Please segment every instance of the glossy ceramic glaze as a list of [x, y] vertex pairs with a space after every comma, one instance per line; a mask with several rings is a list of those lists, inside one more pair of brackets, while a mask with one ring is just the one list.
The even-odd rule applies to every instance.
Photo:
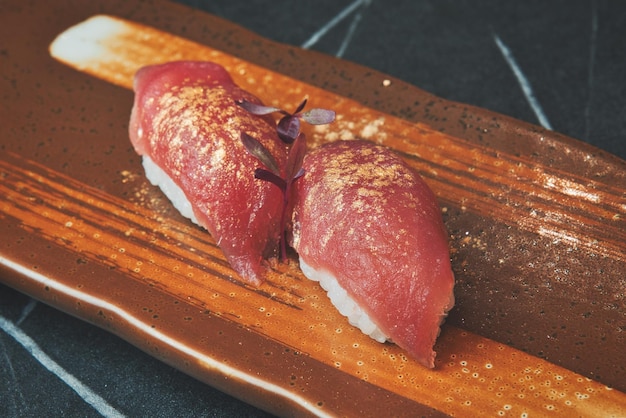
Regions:
[[[130, 65], [72, 69], [50, 59], [46, 48], [59, 32], [101, 11], [77, 1], [72, 13], [49, 17], [35, 16], [45, 33], [30, 33], [9, 54], [18, 54], [21, 67], [3, 70], [16, 87], [3, 93], [3, 110], [15, 124], [2, 139], [2, 230], [7, 239], [2, 251], [3, 281], [50, 304], [106, 328], [166, 362], [250, 402], [277, 413], [370, 414], [398, 411], [463, 415], [464, 408], [491, 413], [509, 408], [514, 412], [614, 410], [625, 401], [620, 390], [605, 390], [604, 383], [623, 390], [624, 356], [623, 317], [624, 295], [624, 162], [578, 142], [481, 110], [443, 101], [396, 80], [341, 61], [273, 44], [207, 15], [168, 8], [158, 14], [148, 7], [113, 9], [134, 21], [158, 27], [158, 31], [126, 22], [131, 36], [115, 48], [131, 61]], [[182, 58], [217, 60], [231, 69], [238, 82], [268, 102], [288, 107], [307, 95], [319, 106], [335, 108], [342, 117], [330, 129], [310, 132], [320, 142], [343, 136], [370, 136], [396, 149], [423, 174], [440, 199], [451, 238], [454, 268], [457, 275], [457, 302], [439, 342], [437, 368], [430, 372], [411, 362], [396, 346], [373, 343], [345, 324], [316, 285], [303, 279], [295, 264], [279, 265], [268, 284], [256, 290], [243, 285], [229, 268], [208, 234], [180, 218], [158, 191], [147, 184], [125, 133], [133, 94], [128, 90], [136, 65]], [[142, 47], [129, 54], [123, 48], [130, 44]], [[201, 43], [197, 44], [168, 34], [174, 33]], [[298, 77], [285, 79], [273, 69]]]

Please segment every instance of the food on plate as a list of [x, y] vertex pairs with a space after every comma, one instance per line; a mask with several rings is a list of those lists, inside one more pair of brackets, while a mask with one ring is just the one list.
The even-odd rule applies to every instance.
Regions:
[[300, 131], [301, 120], [313, 125], [319, 125], [331, 123], [335, 118], [335, 112], [331, 110], [315, 108], [304, 112], [303, 110], [307, 102], [306, 98], [296, 109], [293, 114], [281, 109], [243, 101], [236, 104], [254, 114], [263, 115], [280, 112], [281, 116], [276, 126], [276, 132], [283, 142], [291, 145], [284, 169], [280, 169], [269, 151], [258, 141], [252, 136], [242, 132], [242, 141], [247, 150], [258, 159], [268, 169], [260, 168], [255, 169], [254, 176], [259, 179], [273, 184], [280, 189], [283, 197], [283, 206], [281, 216], [281, 258], [286, 261], [286, 229], [289, 212], [292, 206], [291, 192], [294, 184], [304, 173], [302, 166], [303, 158], [307, 150], [305, 134]]
[[159, 186], [182, 214], [208, 230], [235, 271], [248, 283], [258, 286], [264, 281], [266, 259], [274, 257], [281, 234], [280, 219], [283, 199], [279, 189], [254, 177], [255, 167], [262, 167], [261, 162], [247, 151], [241, 140], [241, 134], [250, 134], [269, 151], [280, 168], [284, 165], [287, 157], [287, 147], [276, 134], [276, 123], [267, 115], [256, 115], [235, 104], [242, 101], [261, 104], [257, 98], [237, 86], [223, 66], [210, 62], [180, 61], [144, 67], [137, 72], [134, 81], [135, 97], [129, 127], [130, 139], [137, 153], [142, 156], [146, 175], [153, 184]]
[[398, 156], [384, 147], [360, 140], [331, 142], [307, 153], [303, 163], [304, 174], [295, 184], [295, 205], [292, 216], [291, 243], [298, 253], [302, 271], [310, 279], [319, 281], [338, 310], [349, 319], [350, 323], [380, 342], [391, 340], [425, 366], [434, 367], [435, 354], [433, 347], [440, 330], [440, 324], [454, 304], [453, 288], [454, 278], [450, 261], [447, 236], [435, 196], [421, 177]]
[[[422, 364], [433, 368], [435, 355], [433, 348], [442, 321], [454, 302], [453, 291], [454, 279], [450, 264], [446, 232], [435, 196], [418, 174], [399, 157], [384, 147], [360, 140], [333, 142], [307, 152], [305, 135], [300, 131], [300, 119], [314, 124], [329, 123], [335, 118], [334, 112], [320, 109], [303, 112], [306, 100], [292, 114], [276, 108], [264, 106], [259, 100], [236, 85], [223, 67], [209, 62], [174, 62], [141, 68], [135, 76], [135, 99], [129, 127], [131, 140], [137, 152], [142, 155], [147, 177], [162, 189], [180, 212], [208, 230], [221, 248], [233, 268], [250, 284], [259, 285], [263, 282], [265, 260], [275, 255], [280, 241], [282, 256], [286, 258], [285, 229], [298, 255], [302, 271], [308, 278], [319, 281], [341, 313], [365, 333], [380, 342], [392, 340]], [[283, 114], [278, 122], [269, 115], [276, 112]]]

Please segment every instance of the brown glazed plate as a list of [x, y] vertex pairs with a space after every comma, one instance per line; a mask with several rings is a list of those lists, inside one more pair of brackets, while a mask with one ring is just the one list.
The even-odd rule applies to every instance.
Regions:
[[[1, 103], [3, 120], [0, 142], [0, 281], [55, 307], [108, 330], [159, 359], [225, 392], [279, 415], [359, 416], [438, 415], [593, 415], [620, 416], [626, 403], [625, 297], [626, 245], [626, 162], [570, 138], [481, 109], [442, 100], [405, 83], [363, 67], [309, 51], [270, 42], [232, 24], [206, 14], [165, 2], [60, 1], [44, 12], [22, 1], [8, 0], [0, 16], [0, 37], [13, 39], [3, 54]], [[443, 327], [435, 370], [428, 370], [415, 363], [393, 344], [378, 344], [356, 331], [332, 308], [322, 289], [302, 276], [295, 260], [276, 266], [267, 283], [257, 289], [244, 285], [228, 266], [209, 234], [180, 217], [158, 190], [145, 181], [140, 161], [128, 141], [127, 126], [132, 103], [131, 76], [140, 65], [177, 59], [210, 59], [225, 65], [241, 85], [269, 103], [287, 107], [307, 96], [316, 106], [336, 109], [340, 119], [327, 129], [309, 132], [317, 143], [341, 137], [366, 137], [394, 148], [421, 172], [440, 200], [450, 240], [457, 304]], [[87, 20], [89, 38], [51, 52], [48, 46], [65, 30]]]

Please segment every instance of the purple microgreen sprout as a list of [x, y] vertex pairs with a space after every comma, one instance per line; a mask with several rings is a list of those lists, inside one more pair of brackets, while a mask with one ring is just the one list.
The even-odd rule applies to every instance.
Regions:
[[303, 112], [308, 99], [304, 99], [292, 114], [279, 108], [261, 105], [243, 100], [236, 103], [251, 113], [261, 116], [277, 112], [283, 115], [277, 125], [277, 133], [283, 142], [289, 144], [293, 143], [300, 133], [300, 126], [301, 120], [313, 125], [319, 125], [331, 123], [335, 119], [336, 113], [331, 110], [316, 108]]
[[270, 114], [276, 112], [281, 112], [281, 109], [275, 107], [271, 107], [251, 102], [244, 100], [237, 100], [236, 103], [238, 105], [254, 115], [258, 115], [260, 116]]
[[255, 157], [265, 166], [270, 169], [273, 174], [280, 177], [280, 170], [276, 161], [272, 154], [265, 148], [261, 142], [254, 138], [250, 135], [242, 131], [241, 135], [241, 139], [244, 146], [249, 153]]
[[335, 117], [335, 112], [331, 110], [324, 109], [318, 108], [314, 108], [300, 114], [301, 119], [312, 125], [321, 125], [328, 124], [334, 121]]
[[308, 99], [304, 99], [297, 107], [293, 113], [274, 107], [266, 106], [244, 100], [236, 101], [236, 104], [254, 115], [263, 116], [276, 112], [282, 115], [276, 127], [277, 134], [284, 143], [291, 144], [284, 172], [282, 177], [276, 160], [263, 144], [249, 134], [242, 132], [241, 137], [242, 142], [247, 151], [261, 162], [267, 168], [256, 168], [254, 174], [255, 178], [272, 183], [281, 190], [283, 197], [283, 203], [280, 220], [281, 239], [280, 237], [281, 257], [284, 262], [287, 258], [286, 231], [287, 218], [290, 202], [292, 187], [296, 180], [303, 176], [305, 172], [302, 166], [306, 149], [306, 139], [304, 134], [300, 132], [301, 120], [313, 125], [321, 125], [333, 122], [336, 115], [334, 111], [316, 108], [303, 112]]
[[304, 170], [302, 167], [304, 156], [306, 152], [306, 141], [304, 133], [300, 133], [294, 141], [287, 157], [284, 178], [281, 177], [274, 158], [264, 145], [256, 139], [248, 134], [241, 132], [241, 139], [244, 146], [249, 153], [255, 157], [269, 169], [257, 168], [254, 173], [255, 178], [270, 182], [276, 186], [281, 190], [283, 197], [283, 203], [281, 212], [280, 223], [281, 239], [280, 237], [281, 257], [283, 261], [287, 259], [286, 230], [287, 217], [291, 194], [292, 186], [296, 180], [304, 175]]

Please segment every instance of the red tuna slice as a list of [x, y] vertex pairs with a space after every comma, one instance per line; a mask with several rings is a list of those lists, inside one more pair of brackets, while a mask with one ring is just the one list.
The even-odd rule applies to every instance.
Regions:
[[453, 290], [454, 278], [450, 262], [447, 235], [435, 196], [420, 176], [399, 157], [386, 148], [361, 140], [333, 142], [311, 151], [304, 159], [305, 174], [296, 184], [293, 218], [292, 244], [298, 253], [305, 274], [332, 276], [354, 302], [361, 308], [385, 335], [425, 366], [434, 367], [435, 354], [433, 347], [440, 330], [440, 325], [454, 302]]
[[272, 119], [253, 115], [234, 103], [243, 100], [261, 104], [257, 98], [237, 86], [224, 68], [215, 63], [183, 61], [145, 67], [137, 72], [134, 83], [135, 97], [129, 127], [130, 139], [135, 149], [140, 155], [149, 157], [180, 188], [191, 205], [197, 223], [207, 229], [220, 247], [234, 270], [247, 282], [259, 286], [263, 281], [264, 259], [274, 255], [280, 236], [281, 191], [273, 185], [253, 178], [255, 169], [262, 167], [261, 163], [247, 152], [241, 141], [241, 133], [245, 132], [260, 141], [272, 154], [281, 167], [285, 163], [287, 150], [276, 134], [275, 125]]

